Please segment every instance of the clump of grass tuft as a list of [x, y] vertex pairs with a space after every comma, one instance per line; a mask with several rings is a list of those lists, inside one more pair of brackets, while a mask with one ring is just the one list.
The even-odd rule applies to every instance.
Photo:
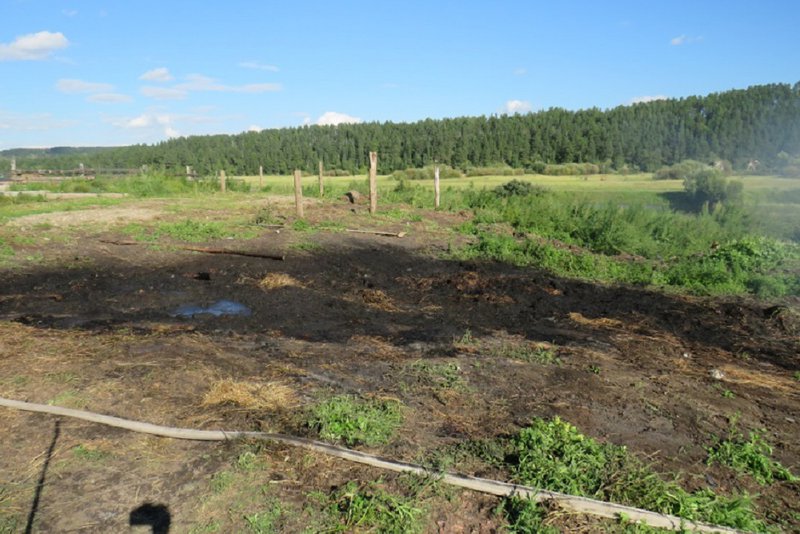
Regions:
[[708, 465], [716, 463], [730, 467], [736, 471], [749, 474], [761, 485], [767, 485], [779, 480], [796, 482], [800, 479], [784, 466], [771, 458], [773, 449], [758, 432], [749, 432], [749, 439], [745, 439], [744, 435], [732, 428], [727, 439], [717, 439], [715, 444], [707, 448], [708, 457], [707, 461]]
[[464, 387], [464, 381], [461, 375], [461, 369], [458, 364], [452, 362], [442, 363], [433, 363], [422, 360], [418, 360], [406, 366], [405, 370], [413, 379], [417, 384], [438, 389], [458, 389]]
[[351, 481], [333, 493], [329, 498], [330, 503], [327, 509], [327, 514], [339, 523], [338, 528], [331, 530], [338, 531], [378, 532], [389, 534], [406, 534], [421, 533], [424, 529], [424, 510], [417, 506], [414, 499], [396, 495], [384, 490], [377, 484], [360, 485]]
[[665, 481], [647, 465], [628, 453], [625, 447], [601, 443], [580, 433], [573, 425], [556, 418], [550, 421], [536, 420], [511, 440], [511, 450], [506, 459], [518, 482], [531, 486], [628, 505], [677, 516], [752, 531], [766, 531], [766, 525], [754, 515], [750, 498], [746, 496], [728, 498], [719, 496], [710, 490], [687, 492], [675, 481]]
[[398, 427], [402, 424], [403, 416], [400, 403], [396, 401], [380, 400], [371, 400], [367, 401], [351, 395], [339, 395], [317, 405], [311, 410], [307, 421], [307, 425], [318, 432], [322, 439], [337, 441], [343, 441], [348, 445], [353, 445], [361, 443], [371, 446], [387, 443]]

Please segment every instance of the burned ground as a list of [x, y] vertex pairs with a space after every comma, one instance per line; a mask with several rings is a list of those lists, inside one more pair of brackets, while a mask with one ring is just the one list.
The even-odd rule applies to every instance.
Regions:
[[[719, 491], [759, 493], [758, 505], [770, 519], [799, 528], [798, 485], [782, 482], [764, 488], [724, 467], [705, 465], [706, 447], [729, 430], [732, 416], [742, 429], [762, 429], [780, 462], [797, 470], [800, 465], [800, 358], [800, 333], [790, 311], [798, 302], [767, 303], [741, 298], [697, 298], [642, 288], [593, 284], [497, 263], [456, 261], [447, 257], [448, 242], [464, 238], [415, 224], [383, 220], [382, 229], [409, 231], [404, 239], [360, 234], [263, 229], [257, 238], [245, 241], [220, 240], [208, 246], [286, 255], [286, 261], [176, 250], [169, 243], [127, 245], [117, 226], [80, 230], [69, 244], [30, 245], [50, 261], [4, 271], [0, 287], [0, 395], [34, 402], [59, 404], [158, 424], [208, 429], [263, 430], [316, 437], [303, 423], [304, 410], [318, 400], [340, 393], [399, 400], [405, 407], [405, 422], [392, 442], [371, 451], [403, 461], [425, 462], [455, 444], [513, 434], [535, 417], [562, 417], [590, 436], [625, 446], [663, 472], [682, 473], [689, 489], [708, 487]], [[37, 531], [121, 531], [130, 523], [132, 511], [147, 503], [168, 506], [172, 528], [181, 533], [216, 520], [235, 529], [248, 510], [213, 484], [248, 444], [215, 444], [171, 441], [63, 419], [55, 441], [54, 418], [5, 410], [0, 410], [0, 506], [22, 526], [28, 517], [45, 458], [50, 462], [34, 516]], [[269, 443], [257, 448], [265, 466], [258, 474], [263, 496], [304, 504], [313, 490], [326, 491], [349, 480], [376, 480], [382, 473]], [[489, 532], [499, 528], [495, 499], [458, 492], [430, 514], [430, 532]], [[208, 393], [225, 380], [251, 393], [281, 390], [279, 402], [210, 402]], [[223, 299], [244, 304], [251, 315], [179, 317], [175, 312], [185, 305], [208, 306]], [[547, 347], [557, 358], [551, 362], [522, 361], [509, 355], [508, 347]], [[347, 211], [321, 208], [316, 215], [376, 227], [375, 222]], [[504, 477], [496, 468], [468, 463], [454, 467], [483, 476]], [[451, 381], [425, 376], [425, 370], [447, 364]], [[442, 228], [457, 217], [431, 214]]]

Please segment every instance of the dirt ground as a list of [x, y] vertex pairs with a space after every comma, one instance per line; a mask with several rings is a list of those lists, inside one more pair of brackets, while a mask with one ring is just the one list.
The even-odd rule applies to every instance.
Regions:
[[[259, 430], [315, 437], [301, 422], [303, 410], [318, 400], [339, 393], [400, 400], [405, 407], [405, 423], [389, 445], [365, 450], [403, 461], [420, 462], [457, 443], [513, 434], [536, 417], [562, 417], [590, 436], [625, 446], [665, 473], [683, 473], [687, 488], [757, 494], [758, 506], [770, 520], [800, 531], [800, 487], [781, 482], [762, 487], [724, 467], [705, 465], [706, 446], [727, 433], [733, 416], [742, 430], [762, 429], [778, 461], [800, 472], [800, 328], [791, 312], [800, 302], [767, 303], [738, 298], [693, 298], [638, 288], [592, 284], [495, 263], [446, 260], [446, 250], [465, 238], [447, 229], [466, 220], [467, 214], [416, 213], [422, 217], [372, 219], [344, 204], [307, 207], [308, 222], [337, 221], [349, 227], [408, 232], [401, 238], [332, 231], [305, 232], [264, 226], [252, 241], [220, 240], [202, 245], [286, 256], [285, 260], [192, 252], [172, 247], [173, 241], [132, 245], [120, 230], [124, 217], [91, 217], [60, 213], [43, 233], [57, 234], [68, 217], [91, 222], [70, 230], [70, 239], [31, 242], [23, 252], [43, 261], [0, 270], [0, 396], [40, 403], [50, 403], [164, 425], [204, 429]], [[245, 531], [243, 519], [259, 501], [295, 502], [298, 512], [283, 527], [294, 532], [310, 520], [303, 510], [313, 491], [327, 492], [350, 480], [398, 482], [394, 475], [274, 444], [190, 442], [156, 438], [78, 421], [0, 408], [0, 515], [11, 532], [32, 524], [32, 532], [125, 532], [160, 516], [177, 532]], [[454, 490], [428, 514], [429, 532], [495, 532], [501, 529], [494, 498]], [[281, 390], [281, 401], [256, 405], [210, 402], [207, 394], [223, 381]], [[208, 307], [222, 300], [235, 301], [252, 311], [246, 316], [178, 315], [184, 306]], [[524, 362], [504, 355], [503, 348], [534, 345], [553, 349], [561, 363]], [[454, 365], [458, 387], [446, 387], [419, 377], [419, 362]], [[263, 467], [254, 471], [231, 468], [251, 449]], [[470, 474], [496, 477], [504, 474], [478, 465]], [[148, 204], [138, 221], [154, 219], [157, 205]], [[606, 527], [587, 521], [581, 528], [593, 532]], [[234, 482], [225, 487], [222, 472]]]

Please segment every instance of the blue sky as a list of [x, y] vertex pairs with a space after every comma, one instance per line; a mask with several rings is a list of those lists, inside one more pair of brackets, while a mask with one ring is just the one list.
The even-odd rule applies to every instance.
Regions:
[[348, 121], [408, 122], [422, 119], [535, 111], [552, 107], [605, 109], [645, 99], [697, 95], [766, 83], [800, 81], [800, 1], [503, 1], [277, 1], [91, 0], [84, 1], [0, 0], [0, 149], [23, 146], [119, 145], [157, 142], [174, 136], [240, 132], [244, 130]]

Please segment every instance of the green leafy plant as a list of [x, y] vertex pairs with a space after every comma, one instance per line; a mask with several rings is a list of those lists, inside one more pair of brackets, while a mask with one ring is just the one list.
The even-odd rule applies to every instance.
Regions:
[[535, 487], [610, 501], [686, 518], [755, 531], [764, 531], [767, 527], [753, 515], [751, 500], [746, 496], [728, 498], [719, 496], [707, 489], [689, 493], [674, 481], [665, 481], [649, 467], [627, 452], [625, 447], [601, 443], [580, 433], [573, 425], [556, 418], [550, 421], [538, 419], [511, 440], [512, 452], [505, 457], [518, 482]]
[[339, 395], [317, 405], [311, 410], [307, 421], [307, 425], [318, 432], [321, 438], [336, 441], [343, 441], [350, 446], [361, 443], [370, 446], [378, 445], [388, 442], [396, 430], [403, 422], [402, 406], [396, 401], [378, 400], [364, 400], [351, 395]]
[[254, 534], [271, 534], [280, 532], [278, 523], [284, 512], [279, 502], [274, 502], [268, 509], [244, 516], [244, 518], [250, 531]]
[[433, 363], [422, 360], [418, 360], [406, 366], [404, 371], [412, 376], [415, 382], [421, 385], [435, 388], [448, 389], [456, 389], [464, 387], [464, 381], [461, 375], [461, 369], [459, 365], [453, 362], [443, 363]]
[[712, 446], [707, 448], [708, 456], [707, 460], [708, 466], [717, 463], [730, 467], [736, 471], [746, 473], [752, 476], [758, 483], [763, 485], [770, 484], [777, 480], [791, 481], [796, 482], [800, 479], [778, 462], [772, 459], [773, 449], [758, 432], [750, 432], [747, 440], [741, 432], [735, 430], [735, 423], [729, 432], [729, 436], [725, 439], [717, 439]]
[[392, 494], [383, 489], [377, 484], [360, 485], [355, 482], [348, 482], [345, 486], [334, 492], [330, 498], [331, 502], [327, 512], [339, 522], [337, 531], [374, 531], [387, 534], [395, 534], [418, 533], [424, 530], [424, 511], [412, 499]]

